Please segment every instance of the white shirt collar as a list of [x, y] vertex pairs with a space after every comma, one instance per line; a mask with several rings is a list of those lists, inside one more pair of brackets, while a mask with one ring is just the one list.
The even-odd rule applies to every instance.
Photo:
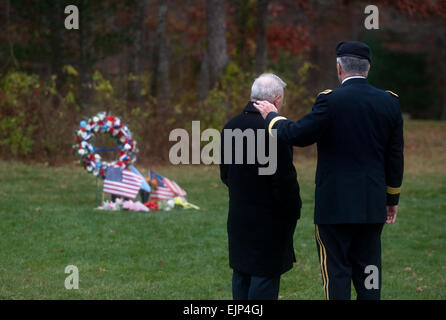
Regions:
[[365, 79], [367, 78], [363, 76], [351, 76], [346, 78], [342, 81], [341, 85], [342, 84], [348, 80], [356, 78], [360, 78]]

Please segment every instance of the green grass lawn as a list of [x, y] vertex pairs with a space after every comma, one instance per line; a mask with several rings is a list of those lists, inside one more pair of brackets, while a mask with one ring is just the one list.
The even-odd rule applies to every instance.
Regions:
[[[0, 162], [0, 299], [231, 299], [231, 271], [228, 264], [226, 222], [227, 216], [227, 190], [219, 180], [218, 167], [195, 166], [163, 167], [154, 170], [177, 181], [188, 193], [188, 200], [202, 207], [200, 211], [178, 209], [168, 212], [137, 213], [124, 211], [116, 212], [93, 210], [98, 204], [96, 197], [96, 179], [77, 166], [51, 167]], [[424, 164], [410, 165], [405, 175], [397, 223], [383, 228], [383, 299], [446, 299], [446, 170], [433, 172], [428, 158]], [[280, 299], [324, 299], [314, 235], [313, 214], [315, 160], [297, 156], [296, 162], [304, 205], [301, 219], [298, 223], [294, 241], [297, 259], [294, 268], [282, 277]], [[78, 290], [66, 290], [64, 285], [66, 265], [78, 266], [80, 283]]]
[[[227, 195], [225, 188], [219, 181], [217, 167], [194, 167], [160, 168], [159, 172], [173, 178], [188, 191], [190, 201], [203, 207], [200, 211], [178, 209], [168, 212], [105, 212], [96, 210], [95, 178], [76, 167], [51, 168], [2, 162], [0, 166], [0, 174], [3, 182], [0, 189], [1, 248], [0, 255], [0, 298], [7, 299], [231, 299], [231, 271], [228, 266], [226, 225]], [[397, 225], [386, 226], [383, 233], [383, 288], [382, 295], [384, 299], [446, 299], [446, 254], [445, 250], [446, 202], [446, 174], [415, 175], [407, 174], [405, 180]], [[296, 165], [302, 171], [300, 178], [304, 207], [295, 235], [295, 247], [298, 260], [294, 268], [283, 276], [280, 293], [281, 299], [324, 299], [317, 258], [312, 219], [314, 160], [304, 165]], [[64, 286], [65, 267], [71, 264], [79, 268], [80, 290], [66, 290]]]

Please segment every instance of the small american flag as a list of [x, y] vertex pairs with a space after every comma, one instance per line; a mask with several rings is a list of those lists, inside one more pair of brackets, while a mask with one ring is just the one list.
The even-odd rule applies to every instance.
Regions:
[[140, 189], [143, 179], [141, 176], [135, 174], [129, 170], [125, 169], [123, 170], [118, 167], [111, 167], [107, 169], [103, 192], [127, 198], [134, 199], [137, 195]]
[[159, 175], [152, 171], [150, 171], [150, 178], [151, 180], [154, 179], [156, 180], [158, 186], [164, 187], [164, 185], [163, 181], [164, 177]]
[[158, 187], [153, 191], [151, 193], [151, 200], [169, 200], [174, 198], [178, 196], [185, 197], [186, 193], [178, 184], [171, 180], [165, 177], [163, 177], [151, 171], [150, 172], [150, 179], [154, 179], [158, 182]]

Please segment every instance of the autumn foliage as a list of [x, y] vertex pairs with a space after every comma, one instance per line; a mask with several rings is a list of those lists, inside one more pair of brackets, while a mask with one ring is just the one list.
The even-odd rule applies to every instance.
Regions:
[[[175, 127], [189, 128], [191, 120], [201, 120], [203, 125], [221, 128], [225, 121], [242, 109], [248, 100], [253, 79], [258, 75], [257, 68], [278, 74], [287, 82], [285, 114], [296, 118], [309, 111], [317, 92], [338, 86], [335, 74], [334, 48], [338, 41], [354, 39], [369, 41], [375, 54], [370, 77], [376, 86], [397, 91], [402, 97], [402, 110], [414, 117], [435, 119], [446, 118], [446, 34], [446, 0], [427, 0], [375, 1], [380, 10], [380, 31], [364, 30], [364, 8], [367, 2], [343, 0], [328, 1], [314, 0], [226, 0], [224, 10], [218, 14], [225, 17], [223, 39], [213, 39], [206, 26], [218, 26], [218, 17], [209, 22], [207, 9], [214, 2], [207, 0], [120, 1], [116, 0], [76, 1], [81, 13], [81, 30], [71, 31], [63, 29], [63, 8], [74, 1], [28, 0], [15, 1], [7, 0], [0, 3], [0, 12], [4, 29], [0, 36], [0, 150], [3, 157], [27, 158], [54, 162], [71, 157], [70, 143], [80, 120], [102, 110], [111, 112], [126, 120], [139, 143], [142, 158], [166, 159], [169, 131]], [[222, 73], [213, 84], [213, 65], [205, 64], [206, 60], [219, 58], [209, 55], [209, 43], [225, 44], [227, 58]], [[266, 12], [259, 11], [262, 3], [266, 5]], [[264, 35], [259, 29], [264, 21]], [[401, 63], [397, 61], [409, 61], [411, 65]], [[398, 72], [391, 70], [397, 66]]]

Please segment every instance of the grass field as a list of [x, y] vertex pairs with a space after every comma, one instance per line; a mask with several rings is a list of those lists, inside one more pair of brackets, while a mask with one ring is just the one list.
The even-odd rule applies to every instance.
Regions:
[[[218, 168], [202, 166], [158, 167], [152, 169], [177, 181], [188, 193], [188, 200], [203, 208], [199, 211], [178, 209], [168, 212], [106, 212], [94, 210], [97, 205], [95, 178], [76, 165], [57, 167], [0, 162], [0, 299], [231, 299], [231, 271], [228, 266], [226, 225], [227, 211], [227, 191], [219, 180]], [[406, 127], [406, 170], [397, 223], [383, 229], [383, 299], [446, 299], [446, 123], [426, 122], [407, 122]], [[296, 263], [293, 269], [282, 277], [280, 299], [324, 299], [314, 237], [313, 212], [315, 158], [302, 156], [307, 150], [296, 151], [296, 162], [304, 206], [295, 234]], [[66, 290], [64, 285], [66, 265], [78, 266], [80, 283], [78, 290]]]

